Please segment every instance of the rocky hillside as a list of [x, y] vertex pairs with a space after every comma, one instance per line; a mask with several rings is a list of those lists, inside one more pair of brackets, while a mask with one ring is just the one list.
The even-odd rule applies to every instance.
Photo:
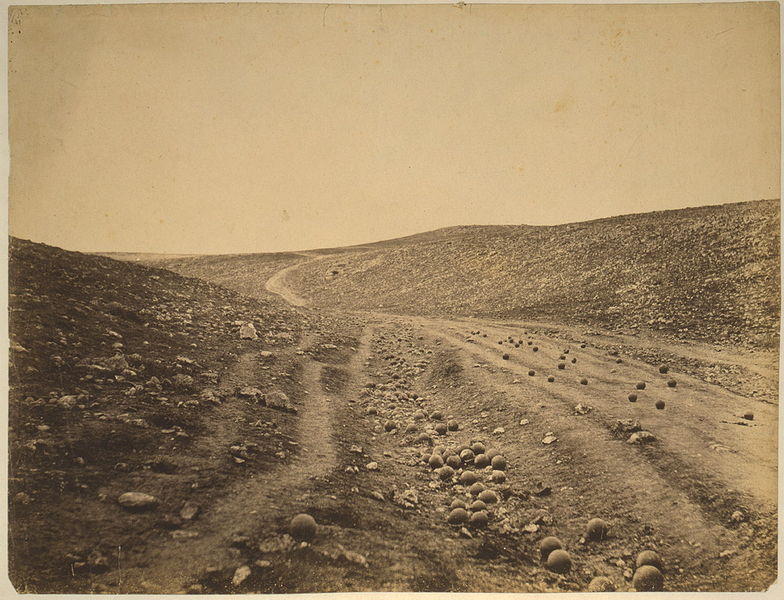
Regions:
[[291, 286], [318, 306], [435, 315], [459, 315], [575, 323], [629, 331], [652, 330], [677, 337], [710, 341], [777, 345], [779, 314], [779, 230], [780, 214], [779, 201], [763, 201], [631, 215], [557, 226], [452, 227], [449, 237], [359, 250], [354, 253], [303, 264], [288, 275]]
[[[292, 411], [260, 407], [258, 402], [235, 397], [230, 374], [242, 355], [273, 355], [254, 372], [253, 385], [263, 391], [275, 388], [297, 400], [297, 361], [288, 364], [282, 353], [292, 352], [301, 330], [301, 318], [281, 302], [250, 299], [207, 282], [186, 278], [168, 271], [63, 250], [12, 238], [9, 251], [10, 296], [9, 491], [9, 548], [11, 580], [19, 592], [77, 591], [90, 589], [90, 580], [115, 567], [119, 546], [126, 562], [171, 536], [187, 537], [189, 522], [223, 495], [232, 479], [263, 471], [287, 457], [297, 417]], [[156, 505], [157, 511], [145, 510], [145, 503]], [[246, 323], [254, 324], [255, 339]]]

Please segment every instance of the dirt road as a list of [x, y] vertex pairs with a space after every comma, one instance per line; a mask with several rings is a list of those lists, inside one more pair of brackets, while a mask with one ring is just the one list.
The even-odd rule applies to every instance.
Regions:
[[[367, 494], [368, 488], [418, 491], [419, 499], [411, 508], [426, 525], [411, 523], [411, 512], [400, 513], [399, 493], [381, 494], [369, 509], [379, 514], [352, 521], [351, 541], [374, 566], [372, 577], [360, 568], [345, 586], [328, 576], [320, 584], [288, 581], [282, 589], [263, 577], [255, 582], [259, 590], [318, 591], [366, 589], [484, 591], [585, 590], [592, 576], [608, 575], [619, 590], [630, 589], [634, 558], [641, 549], [655, 549], [665, 559], [666, 590], [760, 590], [775, 580], [777, 475], [776, 357], [640, 338], [629, 339], [552, 324], [511, 323], [407, 317], [372, 312], [361, 316], [369, 360], [347, 366], [352, 380], [372, 382], [359, 397], [342, 394], [340, 412], [352, 422], [337, 425], [337, 436], [346, 443], [364, 441], [362, 456], [379, 457], [379, 474], [359, 464], [361, 485], [337, 485], [337, 494]], [[437, 444], [453, 448], [479, 440], [503, 453], [509, 463], [507, 483], [494, 487], [504, 499], [492, 512], [488, 529], [466, 537], [446, 526], [447, 506], [467, 490], [430, 473], [419, 454], [429, 444], [416, 441], [423, 431]], [[569, 575], [555, 576], [536, 561], [536, 542], [546, 535], [558, 535], [577, 564]], [[727, 366], [752, 379], [758, 396], [741, 395], [744, 386], [707, 383], [692, 358], [707, 364]], [[610, 523], [610, 538], [598, 544], [581, 540], [587, 521], [596, 516]], [[286, 274], [298, 264], [275, 275], [266, 288], [300, 306], [303, 298], [287, 286]], [[431, 546], [440, 550], [425, 571], [442, 570], [443, 578], [422, 579], [422, 551]], [[381, 520], [391, 538], [399, 535], [402, 546], [393, 551], [387, 538], [372, 532]], [[439, 435], [433, 427], [442, 420], [456, 420], [460, 429]], [[630, 443], [639, 429], [653, 434], [649, 443]], [[452, 558], [464, 567], [459, 571], [443, 568]], [[663, 356], [669, 372], [661, 373], [656, 359]]]

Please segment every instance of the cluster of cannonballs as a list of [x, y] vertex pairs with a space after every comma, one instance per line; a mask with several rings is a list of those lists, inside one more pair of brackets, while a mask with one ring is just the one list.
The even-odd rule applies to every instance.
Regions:
[[475, 441], [470, 444], [453, 449], [442, 446], [436, 446], [431, 450], [423, 450], [422, 459], [438, 476], [443, 481], [467, 488], [467, 499], [457, 498], [451, 503], [447, 521], [450, 525], [461, 526], [467, 525], [476, 528], [485, 528], [490, 520], [489, 506], [496, 504], [500, 501], [498, 494], [479, 480], [484, 471], [484, 481], [501, 484], [506, 481], [507, 460], [498, 450], [486, 448], [485, 444], [480, 441]]
[[[661, 591], [664, 585], [663, 568], [663, 562], [658, 553], [652, 550], [644, 550], [637, 555], [635, 567], [632, 583], [636, 591]], [[573, 565], [570, 555], [558, 537], [552, 536], [547, 536], [540, 541], [539, 546], [540, 557], [548, 570], [561, 574], [565, 574], [571, 571]], [[600, 518], [593, 518], [587, 523], [584, 537], [586, 541], [599, 542], [607, 537], [609, 530], [607, 522]], [[603, 576], [597, 576], [589, 583], [589, 591], [596, 592], [614, 591], [615, 586], [610, 578]]]
[[[661, 398], [655, 402], [655, 408], [659, 410], [663, 410], [667, 404]], [[641, 391], [646, 389], [646, 382], [640, 381], [635, 386], [636, 390]], [[666, 374], [670, 371], [668, 365], [659, 365], [659, 373]], [[638, 397], [637, 393], [630, 393], [628, 396], [628, 400], [633, 403], [637, 401]], [[674, 379], [669, 379], [667, 382], [667, 386], [671, 388], [675, 388], [678, 382]]]

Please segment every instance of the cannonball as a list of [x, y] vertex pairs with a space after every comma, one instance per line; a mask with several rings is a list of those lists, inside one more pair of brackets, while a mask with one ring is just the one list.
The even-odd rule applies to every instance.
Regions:
[[472, 513], [469, 519], [469, 525], [478, 528], [482, 528], [486, 527], [489, 521], [489, 514], [485, 511], [479, 511]]
[[441, 468], [444, 464], [443, 458], [438, 454], [432, 454], [428, 460], [428, 464], [432, 469], [436, 469]]
[[659, 373], [663, 374], [667, 374], [669, 371], [669, 367], [665, 365], [660, 365], [659, 368]]
[[662, 560], [658, 553], [652, 550], [644, 550], [637, 555], [636, 562], [636, 568], [638, 569], [643, 566], [648, 565], [654, 567], [660, 571], [664, 570]]
[[429, 435], [425, 433], [420, 433], [414, 441], [414, 443], [420, 444], [421, 443], [428, 444], [428, 445], [433, 442]]
[[485, 453], [486, 449], [485, 445], [481, 442], [477, 441], [472, 443], [470, 448], [474, 453], [476, 455]]
[[469, 448], [460, 451], [459, 455], [462, 461], [466, 463], [473, 462], [475, 455], [473, 451]]
[[498, 470], [494, 470], [491, 476], [491, 480], [495, 483], [500, 484], [505, 482], [507, 478], [506, 473], [503, 471]]
[[440, 445], [435, 445], [432, 450], [432, 454], [437, 454], [443, 457], [445, 452], [446, 452], [446, 448], [444, 446]]
[[593, 541], [601, 541], [607, 537], [609, 526], [602, 518], [592, 518], [587, 524], [586, 528], [585, 539]]
[[572, 564], [570, 556], [564, 549], [554, 549], [549, 555], [546, 562], [546, 566], [548, 570], [558, 573], [563, 574], [567, 573], [571, 570]]
[[636, 394], [632, 393], [628, 396], [629, 403], [630, 402], [636, 402], [638, 398]]
[[421, 411], [417, 411], [412, 416], [414, 420], [422, 420], [426, 418], [425, 412]]
[[671, 379], [667, 381], [667, 386], [671, 388], [673, 388], [677, 386], [677, 381], [673, 379]]
[[461, 508], [465, 509], [466, 507], [466, 502], [461, 499], [457, 498], [455, 499], [454, 499], [450, 505], [450, 509]]
[[470, 486], [469, 491], [473, 496], [477, 496], [486, 489], [485, 485], [477, 481]]
[[448, 431], [447, 425], [443, 423], [437, 423], [434, 428], [435, 432], [439, 434], [440, 435], [446, 435]]
[[649, 565], [644, 565], [635, 571], [632, 581], [635, 590], [642, 592], [659, 591], [663, 590], [664, 580], [663, 575], [656, 567]]
[[656, 409], [661, 410], [663, 410], [665, 407], [665, 402], [662, 400], [660, 399], [656, 401], [655, 405]]
[[636, 389], [640, 390], [644, 390], [646, 386], [646, 383], [644, 382], [638, 382], [636, 385]]
[[385, 431], [390, 432], [396, 429], [397, 428], [397, 424], [393, 421], [390, 420], [385, 423], [384, 427]]
[[379, 413], [378, 412], [377, 408], [373, 407], [368, 407], [366, 410], [366, 414], [369, 415], [376, 415]]
[[478, 468], [483, 468], [489, 465], [490, 461], [485, 454], [478, 454], [474, 460], [474, 465]]
[[502, 359], [505, 360], [509, 360], [510, 357], [508, 353], [504, 353], [502, 356]]
[[418, 430], [417, 426], [413, 424], [408, 424], [405, 430], [406, 433], [416, 433]]
[[466, 486], [469, 486], [477, 482], [477, 476], [475, 472], [471, 471], [463, 471], [459, 478], [459, 483]]
[[563, 547], [561, 541], [557, 537], [553, 536], [549, 536], [542, 539], [539, 544], [540, 555], [542, 560], [546, 560], [551, 552], [557, 549], [561, 549]]
[[574, 364], [578, 361], [577, 360], [576, 358], [572, 358], [571, 361], [572, 364]]
[[303, 541], [309, 541], [313, 539], [316, 533], [317, 527], [315, 519], [308, 514], [302, 513], [295, 516], [290, 522], [289, 533], [294, 540]]
[[553, 376], [548, 376], [547, 381], [551, 383], [555, 381], [555, 377]]
[[587, 378], [583, 378], [580, 380], [580, 384], [583, 385], [588, 385], [588, 381]]
[[453, 468], [447, 465], [446, 465], [437, 470], [439, 478], [444, 481], [450, 481], [455, 473]]
[[494, 448], [489, 448], [484, 454], [491, 460], [496, 456], [500, 455], [500, 451], [498, 449]]
[[443, 414], [442, 412], [437, 410], [437, 411], [432, 412], [430, 415], [430, 419], [433, 420], [442, 420], [443, 418]]
[[476, 500], [469, 506], [469, 510], [476, 512], [481, 510], [485, 510], [488, 508], [487, 507], [486, 503], [480, 500]]
[[459, 428], [459, 423], [455, 420], [450, 420], [447, 424], [447, 428], [451, 431], [457, 431]]
[[536, 373], [535, 370], [532, 369], [528, 371], [528, 375], [531, 376], [535, 376]]
[[457, 455], [451, 454], [453, 455], [448, 456], [446, 460], [446, 464], [452, 468], [457, 469], [462, 466], [462, 462]]
[[488, 504], [493, 504], [497, 503], [499, 499], [497, 495], [494, 491], [487, 489], [478, 494], [478, 499]]
[[469, 519], [469, 513], [464, 509], [466, 508], [457, 507], [451, 510], [447, 518], [448, 523], [453, 525], [457, 525], [466, 523]]
[[491, 463], [493, 469], [496, 470], [502, 471], [506, 470], [507, 466], [506, 459], [500, 454], [493, 457]]
[[537, 352], [539, 350], [538, 346], [533, 346], [532, 350], [533, 352]]
[[560, 362], [557, 367], [558, 369], [563, 370], [566, 368], [566, 364], [562, 362]]

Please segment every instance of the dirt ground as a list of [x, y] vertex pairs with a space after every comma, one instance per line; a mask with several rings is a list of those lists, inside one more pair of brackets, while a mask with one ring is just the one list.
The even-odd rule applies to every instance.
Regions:
[[[141, 445], [115, 446], [112, 435], [126, 435], [126, 428], [104, 433], [103, 448], [87, 456], [89, 443], [64, 459], [55, 447], [32, 442], [63, 426], [78, 432], [94, 427], [98, 411], [115, 418], [124, 413], [107, 399], [101, 412], [87, 402], [91, 416], [80, 419], [56, 404], [38, 403], [29, 383], [36, 374], [24, 375], [25, 352], [11, 368], [21, 371], [12, 397], [11, 542], [12, 580], [19, 591], [125, 593], [269, 593], [379, 591], [533, 592], [586, 591], [593, 577], [607, 576], [616, 591], [631, 591], [637, 553], [653, 549], [662, 557], [665, 591], [760, 591], [777, 579], [777, 353], [635, 336], [542, 323], [414, 317], [368, 312], [323, 311], [309, 308], [284, 273], [273, 275], [266, 288], [297, 305], [294, 309], [265, 304], [262, 321], [295, 324], [284, 336], [237, 341], [235, 332], [198, 359], [219, 375], [182, 396], [197, 397], [209, 386], [223, 402], [193, 408], [190, 427], [187, 408], [169, 407], [174, 416], [139, 431], [152, 438]], [[468, 471], [489, 490], [486, 524], [449, 525], [450, 505], [457, 499], [470, 504], [477, 496], [459, 478]], [[504, 475], [460, 459], [452, 473], [431, 468], [427, 461], [434, 453], [446, 459], [477, 442], [505, 457]], [[572, 567], [565, 575], [548, 570], [539, 558], [539, 541], [556, 535], [571, 557]], [[246, 387], [285, 391], [295, 412], [263, 405], [237, 392]], [[130, 512], [117, 505], [116, 497], [127, 489], [149, 493], [160, 501], [152, 510]], [[290, 518], [304, 512], [316, 518], [318, 532], [309, 544], [289, 537]], [[599, 517], [610, 526], [604, 540], [585, 539], [587, 521]], [[159, 393], [134, 409], [149, 421], [160, 406]], [[650, 432], [650, 442], [630, 443], [639, 430]], [[183, 517], [186, 502], [199, 506], [196, 516]], [[118, 461], [130, 464], [127, 471], [116, 471]]]

